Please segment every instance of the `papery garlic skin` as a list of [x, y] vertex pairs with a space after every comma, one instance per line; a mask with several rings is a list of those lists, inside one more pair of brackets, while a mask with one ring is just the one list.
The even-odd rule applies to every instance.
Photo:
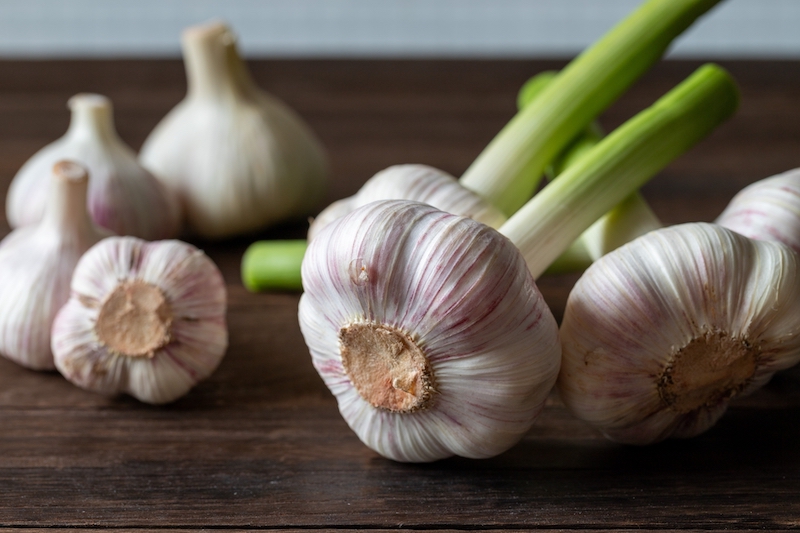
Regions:
[[141, 162], [180, 196], [191, 231], [204, 237], [221, 238], [257, 230], [278, 222], [310, 214], [324, 196], [327, 180], [327, 159], [321, 144], [310, 129], [293, 110], [255, 85], [237, 51], [233, 34], [222, 23], [189, 28], [183, 34], [183, 44], [189, 89], [187, 96], [157, 126], [144, 143], [140, 156]]
[[39, 223], [14, 230], [0, 244], [0, 354], [21, 365], [35, 370], [50, 370], [55, 368], [50, 347], [50, 331], [55, 315], [69, 297], [69, 286], [73, 271], [81, 255], [93, 245], [111, 233], [94, 226], [86, 210], [86, 200], [88, 176], [86, 170], [76, 163], [63, 161], [56, 164], [51, 171], [47, 205], [44, 217]]
[[[414, 201], [386, 201], [370, 203], [331, 223], [310, 244], [303, 262], [303, 293], [299, 308], [300, 326], [312, 356], [314, 366], [337, 399], [342, 416], [365, 444], [385, 457], [406, 462], [427, 462], [454, 455], [480, 459], [497, 455], [518, 442], [539, 413], [558, 373], [560, 358], [557, 325], [533, 281], [518, 250], [506, 238], [483, 224]], [[395, 349], [398, 363], [370, 367], [371, 362], [391, 360]], [[368, 345], [386, 346], [377, 350], [373, 357], [363, 350]], [[343, 353], [356, 360], [345, 365]]]
[[780, 242], [792, 248], [795, 252], [800, 253], [800, 167], [756, 182], [738, 192], [715, 222], [720, 225], [753, 239]]
[[226, 290], [223, 278], [216, 266], [204, 253], [193, 246], [176, 240], [149, 242], [130, 237], [107, 238], [89, 250], [80, 260], [72, 280], [70, 299], [57, 315], [52, 330], [52, 346], [57, 369], [71, 382], [85, 389], [108, 395], [127, 393], [145, 403], [159, 404], [171, 402], [186, 394], [195, 384], [211, 375], [223, 358], [228, 342], [226, 319]]
[[59, 160], [66, 159], [77, 161], [86, 166], [91, 176], [88, 195], [88, 210], [95, 223], [119, 235], [133, 235], [150, 240], [176, 237], [181, 229], [181, 211], [176, 197], [138, 163], [135, 153], [119, 138], [114, 127], [111, 101], [99, 94], [78, 94], [70, 99], [71, 119], [69, 128], [65, 135], [33, 155], [20, 169], [12, 181], [7, 198], [6, 209], [10, 225], [15, 228], [37, 223], [43, 216], [52, 166]]
[[715, 225], [698, 223], [652, 231], [596, 261], [579, 280], [570, 294], [560, 332], [563, 350], [562, 365], [557, 386], [563, 400], [576, 416], [596, 427], [612, 440], [634, 444], [648, 444], [672, 437], [694, 437], [712, 426], [725, 411], [731, 398], [745, 395], [764, 385], [775, 372], [789, 367], [800, 361], [800, 280], [797, 255], [783, 245], [752, 240]]
[[321, 212], [313, 221], [309, 229], [308, 237], [310, 241], [322, 228], [339, 217], [373, 201], [386, 200], [410, 200], [425, 203], [445, 212], [469, 217], [496, 229], [506, 221], [505, 215], [475, 193], [462, 186], [453, 176], [433, 167], [417, 164], [393, 165], [379, 172], [369, 179], [354, 196], [337, 201]]

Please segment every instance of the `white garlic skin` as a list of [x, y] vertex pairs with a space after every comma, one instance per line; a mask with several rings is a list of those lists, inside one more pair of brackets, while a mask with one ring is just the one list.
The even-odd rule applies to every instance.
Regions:
[[0, 244], [0, 354], [25, 367], [37, 370], [51, 370], [55, 368], [50, 345], [50, 331], [55, 315], [69, 297], [69, 286], [73, 271], [83, 253], [110, 233], [94, 226], [86, 210], [87, 175], [85, 169], [74, 163], [63, 162], [56, 165], [56, 176], [51, 168], [47, 209], [43, 219], [36, 224], [13, 230]]
[[[711, 427], [725, 411], [731, 398], [748, 394], [765, 384], [774, 373], [800, 361], [800, 281], [797, 255], [781, 244], [751, 240], [717, 225], [698, 223], [652, 231], [596, 261], [577, 282], [568, 300], [561, 328], [563, 354], [558, 386], [562, 399], [576, 416], [596, 427], [612, 440], [633, 444], [648, 444], [672, 437], [693, 437]], [[725, 347], [726, 351], [704, 349], [711, 345]]]
[[65, 135], [34, 154], [20, 169], [11, 183], [6, 202], [6, 211], [10, 225], [14, 228], [35, 224], [41, 219], [44, 211], [52, 166], [59, 160], [66, 159], [77, 161], [86, 166], [91, 176], [87, 201], [89, 211], [95, 223], [119, 235], [132, 235], [151, 240], [176, 237], [181, 229], [181, 213], [177, 198], [138, 163], [135, 153], [119, 137], [114, 128], [111, 102], [106, 97], [95, 94], [78, 94], [70, 99], [71, 119], [69, 128]]
[[[315, 367], [336, 398], [343, 418], [366, 445], [389, 459], [406, 462], [428, 462], [454, 455], [482, 459], [498, 455], [518, 442], [533, 423], [555, 381], [561, 359], [556, 322], [535, 285], [518, 250], [503, 235], [471, 219], [442, 212], [430, 206], [410, 201], [378, 201], [360, 208], [328, 225], [309, 245], [302, 267], [304, 292], [298, 308], [301, 328]], [[404, 333], [425, 353], [433, 375], [433, 392], [428, 405], [409, 413], [376, 406], [358, 391], [344, 365], [340, 340], [343, 328], [353, 325], [384, 325]]]
[[[126, 393], [145, 403], [160, 404], [171, 402], [185, 395], [194, 385], [211, 375], [223, 358], [228, 342], [226, 319], [226, 287], [221, 274], [214, 263], [201, 251], [189, 244], [175, 240], [148, 242], [132, 237], [117, 237], [104, 240], [92, 248], [81, 258], [72, 279], [70, 299], [57, 315], [52, 330], [52, 347], [57, 369], [71, 382], [85, 389], [107, 395]], [[132, 356], [118, 351], [103, 343], [96, 329], [101, 309], [121, 283], [134, 281], [143, 282], [160, 290], [170, 309], [172, 320], [167, 343], [146, 355]], [[128, 325], [121, 320], [119, 326], [123, 328]]]
[[379, 172], [369, 179], [355, 195], [335, 202], [325, 209], [313, 220], [308, 233], [309, 240], [313, 239], [318, 232], [332, 221], [370, 202], [382, 200], [410, 200], [425, 203], [445, 212], [468, 217], [497, 229], [506, 221], [505, 215], [478, 195], [459, 184], [456, 178], [445, 172], [430, 166], [417, 164], [405, 164], [392, 166]]
[[191, 231], [206, 238], [221, 238], [254, 231], [282, 221], [310, 214], [324, 196], [327, 182], [327, 160], [323, 147], [312, 131], [293, 110], [255, 85], [237, 51], [232, 33], [223, 24], [188, 28], [183, 34], [183, 44], [189, 87], [188, 95], [158, 124], [145, 141], [140, 156], [142, 163], [179, 195]]
[[756, 182], [738, 192], [715, 222], [720, 225], [753, 239], [780, 242], [792, 248], [795, 252], [800, 253], [800, 167]]

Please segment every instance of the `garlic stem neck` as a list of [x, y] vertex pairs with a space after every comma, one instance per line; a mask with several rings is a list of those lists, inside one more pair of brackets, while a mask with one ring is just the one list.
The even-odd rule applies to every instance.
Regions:
[[95, 326], [95, 332], [99, 341], [115, 353], [130, 357], [153, 357], [156, 351], [170, 342], [173, 317], [171, 308], [162, 290], [156, 286], [138, 279], [122, 281], [108, 296], [102, 304]]
[[674, 159], [690, 148], [733, 114], [738, 104], [738, 88], [726, 71], [715, 65], [705, 65], [651, 106], [628, 121], [601, 141], [532, 199], [500, 228], [501, 232], [517, 245], [525, 258], [533, 276], [537, 277], [591, 224], [641, 186]]
[[674, 38], [681, 34], [693, 22], [721, 0], [648, 0], [574, 60], [545, 87], [532, 103], [520, 111], [498, 134], [467, 170], [461, 179], [463, 185], [477, 193], [507, 215], [513, 214], [533, 194], [545, 168], [569, 142], [598, 115], [612, 103], [662, 56]]
[[41, 226], [65, 235], [81, 235], [95, 230], [87, 208], [88, 171], [78, 163], [64, 160], [54, 164], [52, 182], [48, 192], [48, 198]]
[[339, 333], [340, 349], [343, 367], [354, 386], [361, 396], [374, 407], [400, 413], [410, 413], [427, 407], [431, 404], [435, 390], [433, 371], [426, 356], [409, 335], [389, 325], [369, 323], [355, 323], [342, 328]]
[[71, 137], [87, 137], [105, 139], [118, 139], [113, 120], [113, 108], [109, 99], [99, 94], [82, 93], [74, 96], [68, 100], [68, 106], [71, 111], [71, 117], [67, 135]]
[[255, 86], [247, 69], [237, 50], [234, 35], [224, 24], [216, 23], [207, 25], [192, 27], [183, 32], [182, 40], [188, 87], [188, 97], [193, 98], [214, 98], [243, 96]]

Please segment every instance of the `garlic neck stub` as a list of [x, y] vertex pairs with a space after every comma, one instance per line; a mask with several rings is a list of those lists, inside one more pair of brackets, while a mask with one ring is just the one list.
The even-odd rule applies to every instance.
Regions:
[[55, 369], [50, 344], [50, 329], [58, 309], [69, 299], [69, 285], [75, 266], [83, 253], [109, 233], [96, 227], [90, 219], [86, 209], [88, 175], [85, 168], [73, 162], [62, 161], [53, 166], [48, 189], [48, 199], [44, 217], [38, 224], [13, 230], [0, 244], [0, 353], [23, 366], [39, 370]]
[[187, 28], [182, 39], [188, 83], [187, 97], [162, 120], [144, 142], [140, 156], [142, 163], [180, 197], [191, 231], [204, 237], [221, 238], [255, 231], [279, 222], [309, 215], [324, 196], [327, 179], [327, 160], [321, 144], [311, 130], [293, 110], [256, 87], [238, 53], [232, 32], [221, 23]]
[[395, 200], [370, 203], [331, 223], [310, 243], [302, 264], [304, 293], [298, 310], [301, 328], [315, 367], [336, 398], [342, 416], [365, 444], [387, 458], [409, 462], [427, 462], [454, 455], [475, 458], [491, 457], [505, 451], [520, 440], [542, 408], [558, 372], [560, 356], [556, 322], [537, 289], [518, 250], [507, 239], [489, 227], [468, 218], [449, 214], [422, 203]]
[[452, 176], [440, 170], [426, 165], [412, 164], [392, 166], [379, 172], [369, 179], [354, 196], [337, 201], [321, 212], [313, 221], [309, 229], [308, 237], [310, 241], [323, 228], [332, 221], [370, 202], [381, 200], [409, 200], [425, 203], [449, 213], [468, 217], [494, 228], [498, 227], [506, 221], [506, 217], [497, 209], [471, 191], [465, 188]]
[[160, 239], [177, 236], [181, 228], [181, 214], [177, 199], [151, 174], [138, 164], [134, 152], [119, 138], [114, 127], [112, 105], [106, 97], [96, 94], [78, 94], [69, 100], [71, 115], [69, 128], [64, 136], [40, 150], [25, 163], [14, 178], [9, 190], [6, 206], [10, 225], [15, 228], [37, 223], [42, 217], [49, 187], [50, 170], [57, 161], [64, 159], [76, 160], [87, 168], [91, 177], [86, 203], [93, 222], [117, 234], [137, 236], [148, 239]]
[[715, 222], [722, 226], [753, 239], [777, 242], [787, 245], [800, 254], [800, 167], [756, 182], [741, 190], [731, 201]]
[[170, 240], [149, 243], [132, 237], [115, 237], [103, 241], [89, 250], [80, 260], [72, 279], [70, 299], [58, 313], [52, 327], [52, 346], [56, 367], [69, 381], [85, 389], [108, 395], [126, 393], [146, 403], [160, 404], [174, 401], [187, 393], [195, 384], [211, 375], [221, 361], [227, 348], [226, 301], [225, 283], [217, 267], [201, 250], [180, 241]]
[[643, 445], [672, 437], [692, 437], [710, 428], [724, 413], [731, 399], [750, 393], [766, 383], [774, 373], [800, 362], [800, 328], [795, 317], [800, 316], [800, 285], [798, 257], [786, 245], [752, 240], [716, 225], [697, 223], [652, 231], [600, 259], [585, 272], [570, 294], [561, 328], [563, 355], [558, 387], [562, 398], [575, 415], [596, 427], [614, 441]]

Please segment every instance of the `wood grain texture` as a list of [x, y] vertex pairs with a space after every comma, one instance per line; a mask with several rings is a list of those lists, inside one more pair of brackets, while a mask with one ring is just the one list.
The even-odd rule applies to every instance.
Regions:
[[[335, 402], [313, 369], [296, 320], [298, 294], [249, 294], [238, 279], [241, 254], [252, 239], [303, 236], [305, 224], [297, 222], [224, 243], [198, 242], [221, 267], [229, 288], [230, 350], [217, 372], [180, 401], [165, 407], [144, 406], [129, 398], [105, 398], [77, 389], [54, 373], [35, 373], [0, 359], [0, 527], [0, 531], [43, 528], [145, 530], [219, 528], [293, 530], [388, 529], [405, 528], [453, 531], [472, 529], [529, 530], [535, 528], [590, 531], [623, 530], [781, 530], [800, 526], [800, 369], [786, 371], [753, 396], [738, 401], [716, 427], [698, 438], [641, 448], [615, 445], [569, 415], [555, 396], [526, 438], [509, 452], [490, 460], [449, 459], [428, 465], [402, 465], [383, 459], [362, 445], [338, 415]], [[330, 152], [333, 178], [328, 200], [353, 193], [371, 174], [394, 163], [427, 163], [459, 175], [513, 113], [516, 89], [531, 75], [562, 63], [518, 61], [264, 61], [251, 64], [259, 84], [294, 107], [317, 131]], [[665, 223], [713, 219], [739, 187], [800, 164], [800, 64], [791, 62], [735, 62], [725, 64], [741, 84], [743, 99], [738, 116], [647, 184], [643, 192]], [[170, 61], [22, 62], [0, 62], [0, 190], [5, 191], [16, 170], [34, 152], [66, 131], [66, 99], [80, 91], [101, 92], [114, 100], [119, 134], [137, 150], [157, 121], [183, 96], [185, 85], [181, 63]], [[669, 62], [659, 65], [601, 118], [608, 131], [687, 77], [699, 63]], [[576, 275], [543, 278], [539, 286], [558, 318]]]

